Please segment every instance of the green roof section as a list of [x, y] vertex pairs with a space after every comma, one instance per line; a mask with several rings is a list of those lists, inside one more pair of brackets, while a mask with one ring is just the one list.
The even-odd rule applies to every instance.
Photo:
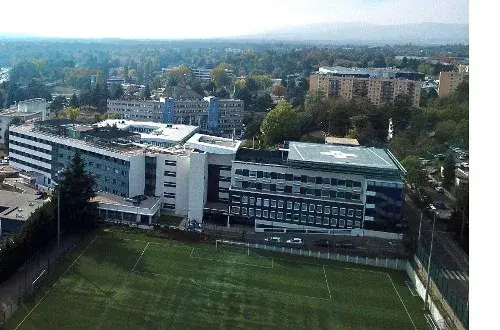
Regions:
[[289, 142], [289, 146], [288, 161], [295, 162], [301, 162], [323, 164], [329, 164], [343, 166], [355, 166], [367, 168], [393, 170], [401, 171], [401, 169], [397, 164], [395, 158], [391, 157], [385, 149], [366, 147], [347, 146], [297, 142]]

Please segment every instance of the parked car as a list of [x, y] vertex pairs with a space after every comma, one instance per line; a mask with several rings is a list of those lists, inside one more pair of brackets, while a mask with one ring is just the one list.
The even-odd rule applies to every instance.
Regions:
[[268, 242], [274, 242], [278, 243], [281, 242], [281, 238], [279, 237], [268, 237], [270, 238], [266, 238], [265, 241]]
[[332, 246], [332, 242], [328, 240], [320, 240], [313, 242], [313, 246], [322, 247], [327, 248]]
[[288, 240], [287, 239], [286, 243], [293, 244], [303, 244], [302, 239], [300, 238], [293, 238]]
[[444, 188], [442, 187], [437, 186], [436, 188], [435, 186], [435, 190], [440, 193], [444, 193]]
[[335, 243], [335, 245], [334, 246], [338, 248], [350, 249], [354, 249], [356, 246], [353, 242], [349, 241], [340, 241], [342, 242]]

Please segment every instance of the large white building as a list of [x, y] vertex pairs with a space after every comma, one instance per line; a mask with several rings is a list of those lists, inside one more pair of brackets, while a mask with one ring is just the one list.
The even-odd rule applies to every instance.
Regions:
[[5, 144], [7, 139], [6, 134], [7, 130], [11, 123], [15, 123], [17, 124], [25, 122], [32, 122], [40, 120], [45, 120], [47, 115], [47, 110], [46, 103], [45, 99], [39, 98], [31, 99], [19, 102], [17, 107], [3, 110], [0, 109], [0, 146]]

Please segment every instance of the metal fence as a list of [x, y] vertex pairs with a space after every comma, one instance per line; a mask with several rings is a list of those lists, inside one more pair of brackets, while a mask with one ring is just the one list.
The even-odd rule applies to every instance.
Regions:
[[[468, 268], [461, 266], [451, 258], [439, 250], [439, 238], [433, 243], [438, 247], [434, 249], [429, 272], [431, 281], [439, 292], [438, 298], [443, 305], [444, 302], [452, 309], [455, 316], [467, 330], [469, 327], [469, 310], [468, 305], [469, 301], [469, 291]], [[427, 274], [429, 259], [429, 250], [424, 240], [418, 246], [416, 256], [424, 269], [424, 273]]]
[[54, 240], [52, 240], [46, 249], [37, 252], [20, 267], [12, 277], [3, 283], [0, 288], [0, 330], [6, 322], [22, 305], [26, 301], [33, 298], [38, 299], [37, 295], [41, 294], [40, 289], [44, 282], [54, 270], [57, 263], [69, 253], [76, 249], [76, 244], [62, 249], [59, 254], [51, 252], [57, 248]]
[[[248, 246], [250, 248], [276, 252], [300, 256], [308, 257], [331, 260], [356, 264], [378, 267], [401, 270], [406, 270], [407, 259], [376, 258], [378, 257], [373, 258], [330, 252], [325, 252], [306, 250], [298, 248], [288, 247], [281, 247], [255, 243], [249, 243]], [[241, 246], [242, 242], [226, 241], [220, 241], [230, 245], [236, 245]]]

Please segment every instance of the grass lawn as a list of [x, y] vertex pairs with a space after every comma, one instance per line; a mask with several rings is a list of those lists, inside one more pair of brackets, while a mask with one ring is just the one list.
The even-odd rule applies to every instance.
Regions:
[[376, 269], [318, 259], [294, 256], [251, 249], [249, 256], [245, 248], [199, 244], [159, 239], [110, 231], [88, 237], [74, 254], [58, 267], [34, 300], [27, 303], [8, 321], [6, 329], [107, 329], [231, 329], [235, 328], [268, 329], [426, 329], [422, 299], [412, 296], [405, 284], [406, 276], [401, 272]]

